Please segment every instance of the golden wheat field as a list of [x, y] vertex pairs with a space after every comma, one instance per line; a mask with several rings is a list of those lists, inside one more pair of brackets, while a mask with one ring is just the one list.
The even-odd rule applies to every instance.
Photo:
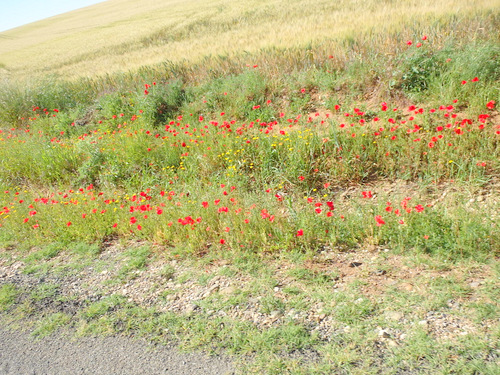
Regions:
[[[3, 76], [15, 78], [53, 73], [70, 78], [128, 70], [165, 61], [178, 62], [198, 62], [205, 56], [229, 56], [251, 54], [267, 48], [282, 48], [320, 46], [332, 53], [339, 51], [338, 46], [353, 38], [365, 35], [367, 43], [377, 35], [388, 37], [388, 33], [401, 33], [402, 37], [408, 28], [421, 27], [424, 33], [428, 28], [438, 32], [440, 23], [452, 17], [469, 17], [479, 14], [495, 13], [500, 5], [499, 1], [478, 0], [416, 1], [342, 0], [334, 2], [326, 0], [304, 1], [289, 0], [253, 1], [209, 0], [163, 0], [154, 2], [143, 0], [110, 0], [99, 4], [50, 18], [0, 33], [0, 68]], [[480, 25], [471, 33], [480, 32]]]

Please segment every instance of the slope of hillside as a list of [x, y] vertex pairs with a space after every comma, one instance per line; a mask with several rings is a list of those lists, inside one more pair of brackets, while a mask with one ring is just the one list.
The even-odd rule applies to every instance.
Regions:
[[206, 55], [232, 55], [258, 51], [264, 48], [288, 48], [313, 44], [334, 52], [345, 42], [365, 33], [371, 36], [389, 32], [400, 32], [403, 38], [410, 28], [421, 28], [424, 33], [431, 23], [438, 32], [440, 22], [454, 18], [494, 12], [498, 5], [497, 1], [476, 0], [472, 1], [452, 0], [437, 3], [429, 0], [418, 2], [410, 1], [392, 2], [343, 0], [335, 3], [326, 0], [312, 1], [273, 0], [269, 1], [237, 2], [228, 0], [188, 1], [169, 0], [155, 1], [109, 0], [109, 1], [0, 33], [0, 65], [6, 75], [14, 79], [22, 77], [52, 73], [68, 77], [86, 76], [127, 70], [164, 61], [198, 61]]

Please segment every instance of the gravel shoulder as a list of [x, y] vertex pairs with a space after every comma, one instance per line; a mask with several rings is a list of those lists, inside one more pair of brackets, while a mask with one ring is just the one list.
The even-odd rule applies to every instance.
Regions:
[[59, 335], [54, 335], [40, 339], [34, 339], [28, 334], [20, 331], [0, 330], [0, 375], [37, 374], [92, 374], [96, 375], [103, 374], [188, 374], [192, 375], [203, 374], [233, 374], [233, 368], [230, 362], [222, 358], [213, 356], [209, 357], [201, 354], [186, 354], [169, 347], [152, 347], [143, 340], [137, 340], [116, 336], [100, 338], [88, 337], [82, 338], [77, 341], [69, 339]]

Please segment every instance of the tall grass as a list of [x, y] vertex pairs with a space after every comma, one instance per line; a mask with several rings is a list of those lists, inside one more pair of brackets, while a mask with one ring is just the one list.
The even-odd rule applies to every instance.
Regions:
[[[359, 46], [377, 44], [381, 54], [390, 53], [390, 35], [396, 34], [397, 41], [411, 39], [423, 33], [428, 34], [437, 42], [449, 30], [460, 30], [465, 19], [475, 19], [477, 26], [469, 29], [470, 38], [488, 31], [481, 22], [485, 19], [498, 16], [495, 4], [484, 0], [469, 1], [453, 0], [438, 4], [429, 0], [416, 3], [410, 1], [382, 2], [372, 0], [331, 2], [326, 0], [316, 1], [307, 0], [301, 1], [281, 0], [240, 3], [224, 0], [174, 2], [170, 0], [152, 3], [142, 2], [140, 11], [130, 0], [121, 0], [99, 4], [91, 8], [56, 18], [51, 23], [45, 22], [2, 33], [7, 37], [0, 40], [1, 61], [15, 80], [35, 74], [42, 75], [47, 71], [66, 77], [90, 76], [137, 68], [166, 61], [197, 63], [203, 64], [206, 56], [221, 56], [236, 57], [245, 64], [254, 64], [255, 54], [264, 49], [305, 49], [309, 44], [313, 47], [304, 62], [312, 66], [323, 56], [333, 55], [342, 62], [345, 43], [353, 45], [360, 35], [365, 36]], [[449, 22], [455, 23], [453, 28], [446, 27]], [[265, 53], [260, 62], [264, 66]]]
[[[112, 237], [139, 238], [175, 246], [181, 253], [230, 248], [272, 252], [298, 248], [306, 251], [372, 245], [437, 253], [453, 258], [478, 254], [486, 256], [498, 249], [497, 194], [485, 205], [472, 205], [466, 193], [453, 193], [454, 201], [441, 202], [432, 195], [402, 188], [402, 181], [417, 183], [434, 192], [450, 180], [470, 189], [486, 188], [499, 177], [498, 83], [500, 74], [498, 39], [498, 14], [483, 9], [466, 16], [424, 15], [411, 25], [388, 24], [380, 30], [364, 29], [335, 39], [309, 40], [309, 45], [272, 45], [252, 53], [234, 52], [204, 57], [201, 62], [169, 62], [130, 71], [68, 81], [53, 76], [22, 83], [10, 79], [0, 89], [0, 171], [1, 237], [3, 241], [45, 242], [102, 241]], [[177, 30], [179, 41], [202, 39], [200, 28], [225, 33], [231, 30], [227, 23], [198, 19]], [[151, 40], [143, 39], [143, 44], [171, 43], [169, 33], [161, 29]], [[305, 2], [291, 6], [288, 13], [297, 18]], [[379, 15], [384, 6], [366, 2]], [[381, 186], [392, 180], [393, 194]], [[280, 1], [267, 5], [271, 15]], [[354, 196], [345, 196], [345, 190], [354, 186]], [[249, 13], [243, 22], [253, 22], [255, 14]], [[327, 11], [332, 4], [317, 3]]]

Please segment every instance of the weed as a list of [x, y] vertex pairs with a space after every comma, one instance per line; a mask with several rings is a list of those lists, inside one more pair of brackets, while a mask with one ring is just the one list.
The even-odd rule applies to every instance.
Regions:
[[151, 248], [148, 246], [142, 246], [135, 248], [131, 249], [124, 253], [126, 260], [119, 272], [119, 277], [124, 278], [131, 277], [135, 271], [139, 271], [143, 269], [147, 263], [149, 257], [151, 256], [152, 252]]
[[47, 260], [55, 257], [63, 250], [64, 246], [60, 243], [55, 242], [47, 245], [41, 249], [35, 251], [26, 257], [25, 261], [29, 263], [38, 261], [43, 260]]
[[15, 301], [17, 294], [18, 296], [18, 291], [16, 287], [11, 284], [5, 284], [1, 286], [0, 291], [0, 311], [4, 311], [8, 309]]
[[42, 338], [51, 334], [68, 324], [71, 319], [69, 315], [62, 313], [54, 313], [45, 317], [38, 321], [35, 328], [32, 333], [35, 337]]
[[89, 320], [96, 319], [117, 308], [124, 302], [124, 298], [120, 296], [116, 295], [111, 296], [107, 297], [100, 300], [91, 304], [83, 310], [81, 314], [85, 319]]

